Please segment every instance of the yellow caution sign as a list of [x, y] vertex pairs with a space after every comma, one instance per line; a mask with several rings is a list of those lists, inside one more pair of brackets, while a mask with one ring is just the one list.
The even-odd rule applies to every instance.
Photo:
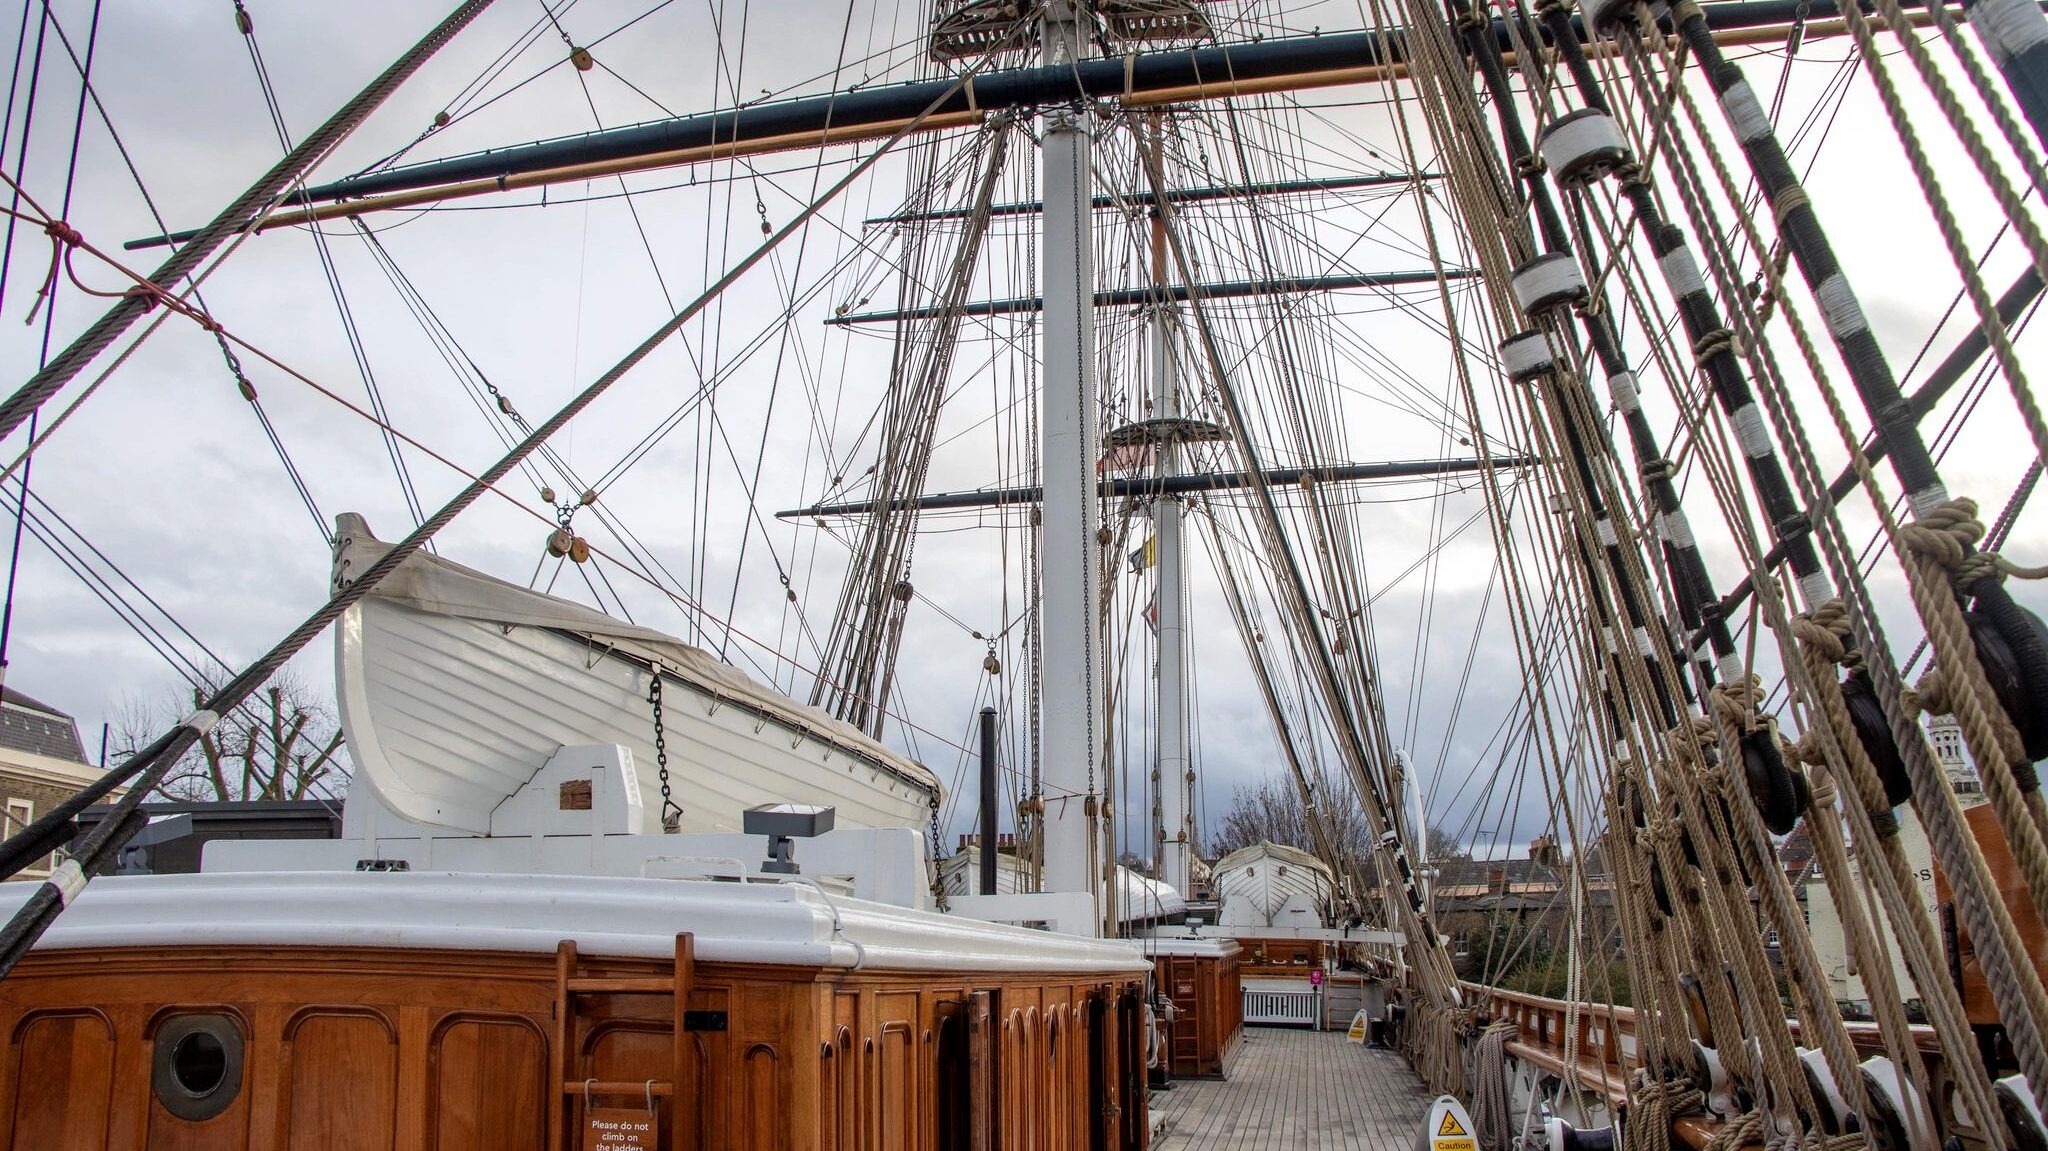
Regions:
[[1369, 1027], [1366, 1012], [1362, 1009], [1356, 1012], [1349, 1026], [1347, 1037], [1350, 1043], [1363, 1044], [1367, 1041]]
[[1454, 1098], [1447, 1095], [1438, 1098], [1431, 1106], [1425, 1128], [1428, 1136], [1428, 1151], [1477, 1151], [1476, 1141], [1472, 1135], [1473, 1126], [1468, 1111]]

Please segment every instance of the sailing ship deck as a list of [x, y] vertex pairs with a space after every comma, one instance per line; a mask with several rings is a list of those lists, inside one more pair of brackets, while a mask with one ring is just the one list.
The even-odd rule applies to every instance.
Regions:
[[1432, 1097], [1397, 1053], [1351, 1045], [1342, 1033], [1248, 1027], [1227, 1080], [1182, 1080], [1152, 1098], [1152, 1107], [1163, 1116], [1153, 1151], [1409, 1151]]

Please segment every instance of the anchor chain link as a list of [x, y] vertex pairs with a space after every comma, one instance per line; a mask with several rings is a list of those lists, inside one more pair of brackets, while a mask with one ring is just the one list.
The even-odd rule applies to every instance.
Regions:
[[941, 859], [940, 847], [939, 800], [936, 794], [928, 798], [929, 818], [929, 849], [931, 873], [931, 887], [936, 906], [941, 911], [949, 910], [948, 902], [940, 869]]
[[663, 683], [660, 671], [656, 666], [651, 677], [647, 698], [651, 706], [655, 747], [662, 806], [661, 820], [664, 834], [678, 834], [683, 811], [672, 797], [671, 781], [666, 748], [663, 708]]

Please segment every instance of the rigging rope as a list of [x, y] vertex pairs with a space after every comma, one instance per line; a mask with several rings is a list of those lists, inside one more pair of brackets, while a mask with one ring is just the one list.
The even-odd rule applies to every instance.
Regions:
[[[193, 271], [226, 240], [247, 230], [259, 217], [274, 209], [294, 182], [344, 140], [378, 106], [443, 45], [487, 7], [493, 0], [467, 0], [282, 159], [148, 277], [152, 285], [175, 284]], [[144, 296], [126, 296], [0, 404], [0, 438], [10, 434], [132, 325], [148, 307]]]

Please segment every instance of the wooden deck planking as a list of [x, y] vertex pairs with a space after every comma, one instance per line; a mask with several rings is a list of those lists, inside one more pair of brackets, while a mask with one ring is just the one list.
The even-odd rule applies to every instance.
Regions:
[[1342, 1033], [1248, 1026], [1229, 1080], [1176, 1081], [1170, 1091], [1152, 1094], [1151, 1107], [1162, 1116], [1153, 1151], [1410, 1151], [1431, 1099], [1397, 1053], [1349, 1044]]

